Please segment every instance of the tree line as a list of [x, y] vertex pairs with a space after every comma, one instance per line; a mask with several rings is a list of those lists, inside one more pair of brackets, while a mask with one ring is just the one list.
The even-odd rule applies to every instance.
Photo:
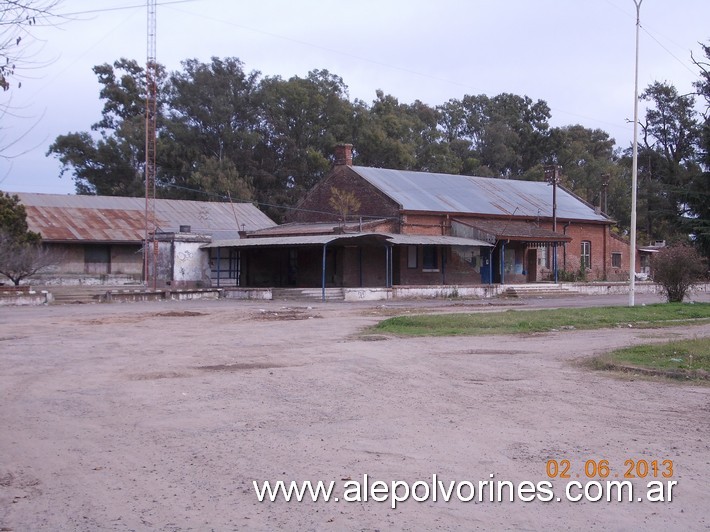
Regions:
[[[326, 70], [313, 70], [305, 77], [264, 76], [258, 71], [247, 72], [239, 58], [213, 58], [207, 64], [194, 59], [183, 61], [181, 69], [170, 73], [159, 67], [158, 111], [157, 196], [167, 198], [252, 200], [278, 221], [331, 169], [334, 145], [344, 142], [353, 144], [355, 165], [528, 180], [543, 180], [545, 165], [561, 165], [562, 184], [592, 205], [603, 207], [622, 229], [629, 227], [631, 183], [631, 148], [620, 149], [606, 131], [578, 126], [550, 127], [551, 110], [545, 101], [509, 93], [493, 96], [469, 94], [434, 107], [417, 100], [410, 105], [378, 90], [372, 103], [350, 98], [344, 80]], [[703, 45], [706, 60], [693, 60], [699, 71], [696, 95], [682, 95], [669, 83], [654, 82], [640, 96], [650, 107], [640, 124], [638, 220], [640, 243], [650, 240], [692, 240], [710, 257], [710, 126], [707, 110], [710, 105], [710, 47]], [[104, 104], [100, 120], [91, 126], [91, 131], [73, 132], [57, 137], [47, 152], [61, 162], [61, 174], [71, 173], [78, 194], [134, 196], [144, 194], [146, 81], [144, 68], [133, 60], [123, 59], [93, 67], [101, 87], [99, 95]], [[706, 113], [696, 113], [696, 96], [704, 100]]]

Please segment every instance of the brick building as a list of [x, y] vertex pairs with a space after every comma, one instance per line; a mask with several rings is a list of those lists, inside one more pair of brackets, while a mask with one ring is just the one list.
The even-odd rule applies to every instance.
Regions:
[[556, 207], [553, 211], [553, 187], [545, 183], [353, 166], [352, 145], [341, 145], [336, 148], [335, 167], [300, 203], [287, 224], [243, 234], [241, 240], [211, 243], [213, 263], [232, 267], [229, 276], [243, 286], [340, 286], [344, 287], [454, 284], [461, 285], [526, 283], [568, 278], [573, 275], [590, 280], [628, 280], [628, 245], [610, 231], [614, 221], [562, 187], [556, 187]]

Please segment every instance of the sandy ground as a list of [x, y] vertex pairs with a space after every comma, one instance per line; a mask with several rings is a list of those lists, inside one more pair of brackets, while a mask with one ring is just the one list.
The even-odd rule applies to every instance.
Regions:
[[[0, 530], [404, 530], [507, 529], [706, 530], [710, 528], [710, 388], [590, 372], [577, 362], [612, 348], [644, 342], [710, 335], [710, 326], [647, 330], [564, 331], [518, 336], [399, 339], [360, 335], [362, 330], [385, 316], [431, 310], [439, 312], [574, 305], [625, 304], [625, 299], [582, 297], [505, 303], [458, 302], [369, 304], [216, 301], [0, 308]], [[554, 480], [554, 493], [561, 501], [506, 502], [406, 501], [393, 510], [388, 502], [258, 502], [252, 481], [335, 480], [335, 494], [343, 497], [345, 480], [431, 481], [433, 473], [445, 482], [490, 480], [545, 482], [547, 460], [570, 460], [570, 473], [584, 482], [585, 460], [609, 460], [611, 476], [624, 474], [626, 460], [673, 460], [673, 502], [568, 502], [563, 495], [566, 481]], [[634, 481], [634, 497], [645, 495], [648, 478]]]

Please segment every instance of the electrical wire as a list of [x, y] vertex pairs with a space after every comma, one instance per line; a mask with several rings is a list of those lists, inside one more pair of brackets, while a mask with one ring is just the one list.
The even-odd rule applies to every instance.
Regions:
[[[66, 18], [74, 17], [80, 15], [108, 12], [140, 8], [141, 9], [146, 8], [145, 3], [127, 6], [110, 7], [97, 9], [52, 15], [46, 15], [55, 17]], [[191, 3], [198, 0], [173, 0], [171, 1], [158, 2], [156, 6], [164, 6], [176, 4]]]
[[[201, 189], [196, 189], [184, 186], [172, 184], [164, 184], [160, 186], [171, 188], [197, 193], [226, 201], [233, 201], [237, 203], [250, 203], [258, 206], [269, 207], [286, 210], [317, 214], [332, 215], [337, 214], [332, 212], [307, 209], [300, 208], [296, 206], [269, 204], [269, 203], [231, 197], [220, 194], [205, 191]], [[378, 216], [370, 215], [364, 215], [360, 218], [367, 219], [398, 219], [389, 215]]]

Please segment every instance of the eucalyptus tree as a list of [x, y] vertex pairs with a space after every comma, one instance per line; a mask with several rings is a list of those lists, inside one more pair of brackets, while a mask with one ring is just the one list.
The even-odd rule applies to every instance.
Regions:
[[650, 103], [644, 121], [641, 125], [642, 136], [638, 155], [639, 173], [639, 203], [640, 219], [645, 219], [645, 231], [650, 239], [684, 238], [687, 216], [693, 216], [689, 193], [690, 187], [702, 173], [699, 155], [699, 145], [701, 138], [701, 130], [695, 108], [695, 98], [691, 95], [680, 95], [675, 87], [667, 83], [654, 82], [639, 97]]
[[700, 78], [695, 85], [699, 95], [704, 101], [704, 107], [701, 118], [701, 136], [699, 150], [699, 155], [701, 167], [701, 171], [697, 173], [687, 188], [687, 202], [691, 213], [687, 218], [687, 224], [696, 244], [706, 257], [710, 258], [710, 46], [701, 44], [705, 56], [704, 59], [692, 59], [700, 72]]
[[[264, 78], [259, 85], [259, 97], [257, 107], [259, 118], [259, 142], [254, 150], [260, 167], [254, 177], [258, 198], [263, 204], [288, 206], [295, 203], [331, 169], [334, 145], [351, 140], [353, 136], [354, 108], [348, 97], [348, 89], [341, 78], [325, 70], [313, 70], [304, 78], [294, 76], [286, 80], [278, 76]], [[269, 215], [280, 218], [285, 212], [270, 206]]]
[[[121, 195], [128, 196], [142, 195], [144, 188], [145, 144], [145, 103], [146, 85], [144, 69], [135, 60], [119, 59], [111, 65], [103, 64], [92, 68], [101, 86], [99, 96], [104, 102], [101, 119], [90, 127], [93, 132], [73, 132], [58, 136], [50, 146], [47, 154], [57, 157], [62, 165], [60, 175], [72, 172], [77, 194]], [[158, 84], [163, 85], [165, 77], [163, 68], [159, 67]], [[159, 127], [164, 99], [159, 99]]]
[[[599, 129], [590, 129], [580, 125], [575, 125], [551, 129], [548, 142], [548, 154], [550, 158], [545, 161], [563, 167], [562, 177], [564, 185], [592, 205], [604, 207], [602, 204], [604, 188], [610, 186], [610, 181], [616, 178], [618, 173], [616, 162], [615, 143], [608, 133]], [[607, 195], [606, 200], [612, 199]]]
[[457, 166], [444, 139], [444, 135], [438, 126], [439, 116], [437, 110], [418, 100], [411, 104], [401, 103], [396, 97], [377, 90], [375, 99], [370, 106], [361, 101], [356, 102], [356, 121], [355, 144], [357, 150], [359, 165], [440, 172], [452, 171]]
[[528, 97], [507, 93], [503, 93], [493, 97], [482, 95], [466, 95], [460, 100], [450, 100], [438, 108], [440, 115], [439, 125], [452, 150], [460, 159], [463, 173], [510, 178], [520, 177], [541, 162], [544, 155], [549, 126], [550, 110], [543, 100], [534, 101]]
[[209, 64], [193, 59], [182, 61], [182, 70], [171, 73], [165, 88], [166, 96], [166, 118], [162, 129], [158, 151], [161, 183], [166, 189], [165, 194], [172, 197], [194, 197], [198, 199], [207, 199], [204, 194], [229, 197], [241, 200], [251, 200], [253, 195], [251, 182], [260, 165], [253, 155], [260, 142], [258, 104], [259, 72], [245, 72], [241, 61], [236, 58], [213, 58]]

